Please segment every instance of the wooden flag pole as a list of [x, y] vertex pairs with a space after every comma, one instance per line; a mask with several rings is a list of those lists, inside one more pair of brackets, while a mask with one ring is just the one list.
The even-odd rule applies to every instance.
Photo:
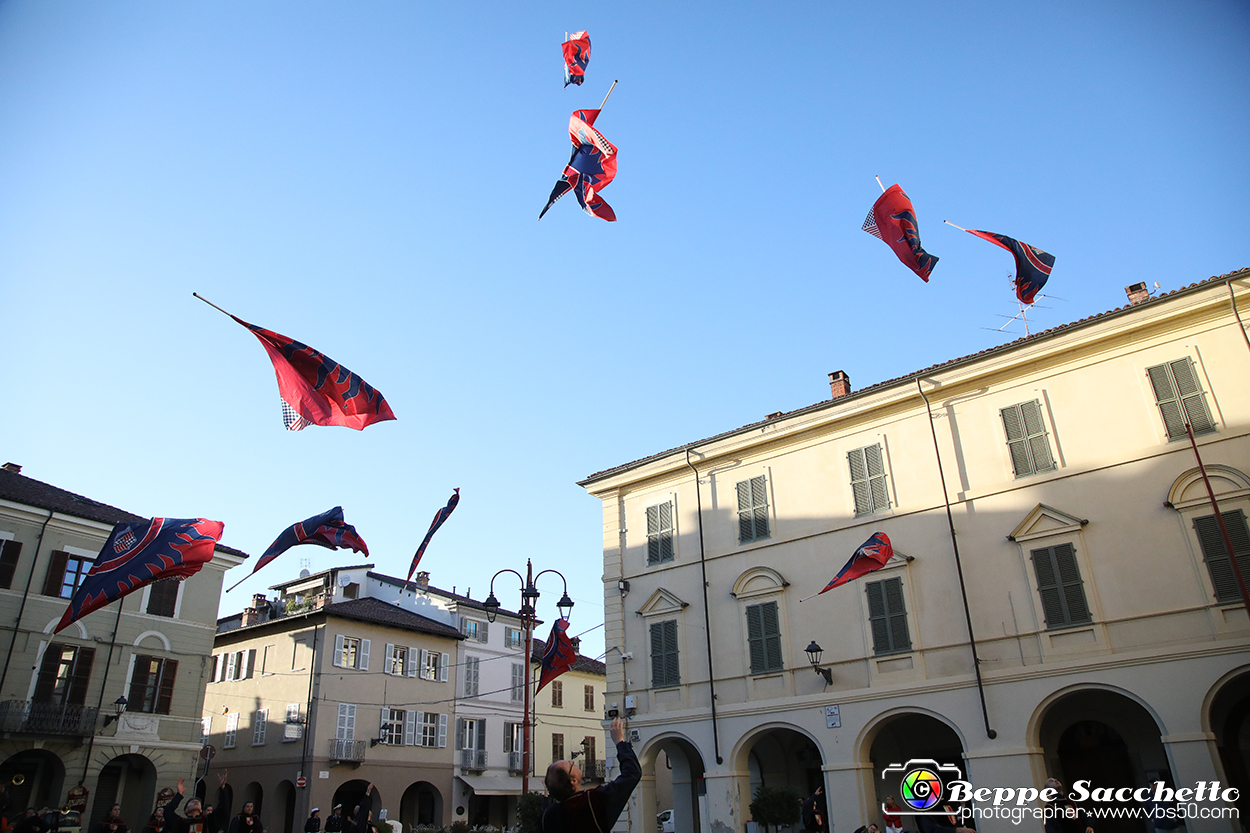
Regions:
[[886, 188], [881, 181], [879, 176], [875, 176], [875, 178], [881, 188], [883, 194], [886, 190]]
[[613, 91], [619, 80], [614, 80], [614, 81], [600, 106], [599, 110], [602, 110]]
[[233, 318], [234, 316], [215, 304], [203, 297], [198, 295], [199, 294], [193, 291], [193, 296], [204, 302], [210, 306], [227, 315]]
[[943, 220], [944, 223], [960, 230], [967, 232], [968, 230], [955, 224], [951, 223], [947, 220]]

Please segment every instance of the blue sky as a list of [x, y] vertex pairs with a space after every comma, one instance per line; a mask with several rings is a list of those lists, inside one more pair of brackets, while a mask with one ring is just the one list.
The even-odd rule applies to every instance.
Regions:
[[[459, 486], [463, 500], [422, 561], [436, 585], [483, 597], [496, 569], [559, 568], [570, 579], [575, 634], [602, 622], [601, 507], [574, 482], [600, 470], [828, 398], [827, 372], [845, 369], [856, 389], [1012, 339], [995, 331], [1015, 310], [1009, 254], [941, 222], [1016, 236], [1057, 256], [1046, 299], [1029, 316], [1034, 331], [1123, 305], [1126, 284], [1159, 281], [1164, 291], [1248, 265], [1243, 214], [1250, 178], [1250, 7], [1243, 2], [671, 4], [5, 1], [0, 6], [0, 340], [7, 394], [0, 410], [0, 457], [22, 464], [25, 474], [141, 514], [224, 520], [223, 542], [258, 556], [284, 526], [340, 504], [384, 572], [403, 574], [434, 513]], [[365, 429], [282, 430], [273, 369], [252, 335], [191, 296], [193, 290], [249, 321], [310, 344], [360, 374], [385, 394], [399, 420]], [[620, 219], [612, 225], [582, 214], [570, 196], [535, 221], [568, 155], [567, 114], [597, 104], [615, 79], [619, 84], [596, 126], [620, 149], [618, 179], [602, 192]], [[941, 259], [926, 285], [859, 227], [880, 191], [874, 175], [911, 195], [925, 248]], [[314, 571], [357, 559], [302, 546], [224, 598], [223, 614], [310, 561]], [[594, 46], [585, 86], [563, 88], [559, 45], [566, 31], [588, 29]], [[561, 588], [547, 576], [539, 611], [550, 620]], [[601, 629], [587, 633], [587, 653], [602, 651]], [[504, 605], [519, 604], [518, 588], [500, 584]]]

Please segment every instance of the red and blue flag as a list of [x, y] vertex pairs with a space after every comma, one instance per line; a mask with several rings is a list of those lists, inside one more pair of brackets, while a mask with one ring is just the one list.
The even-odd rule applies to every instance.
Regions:
[[408, 575], [409, 582], [434, 534], [454, 511], [460, 499], [459, 488], [455, 488], [453, 494], [446, 505], [436, 513], [430, 527], [414, 555]]
[[235, 321], [252, 331], [267, 352], [274, 367], [281, 398], [284, 425], [288, 430], [297, 431], [311, 425], [342, 426], [360, 430], [371, 424], [396, 418], [383, 396], [359, 376], [313, 348], [287, 337], [251, 324], [232, 315]]
[[569, 84], [580, 85], [584, 82], [586, 69], [590, 59], [591, 45], [587, 31], [574, 32], [562, 45], [562, 49], [565, 68], [565, 78], [564, 85], [566, 89]]
[[873, 534], [862, 546], [858, 548], [847, 563], [820, 593], [826, 592], [877, 570], [884, 566], [894, 554], [891, 543], [885, 533], [878, 532]]
[[283, 531], [260, 557], [249, 577], [292, 547], [302, 544], [314, 544], [335, 550], [345, 547], [368, 556], [368, 547], [353, 526], [344, 522], [344, 515], [341, 505], [292, 525]]
[[1018, 299], [1025, 304], [1032, 304], [1037, 293], [1046, 283], [1052, 270], [1055, 260], [1054, 256], [1038, 248], [1001, 234], [971, 229], [967, 229], [968, 233], [1000, 246], [1013, 254], [1016, 264], [1015, 288]]
[[582, 209], [588, 214], [610, 222], [617, 220], [614, 211], [598, 193], [614, 180], [617, 172], [617, 148], [593, 127], [599, 113], [599, 109], [575, 110], [570, 117], [569, 133], [573, 148], [571, 158], [539, 216], [540, 220], [558, 199], [572, 190]]
[[863, 224], [862, 229], [888, 244], [900, 260], [926, 282], [939, 258], [927, 253], [921, 245], [914, 208], [910, 200], [898, 184], [894, 184], [879, 197]]
[[57, 633], [74, 622], [102, 607], [156, 581], [169, 578], [182, 580], [196, 573], [211, 560], [224, 529], [223, 522], [201, 519], [154, 518], [147, 521], [118, 523], [114, 528], [90, 570], [71, 598], [69, 606], [53, 632]]
[[566, 618], [560, 618], [554, 624], [541, 661], [541, 671], [535, 695], [547, 684], [568, 670], [576, 661], [576, 652], [567, 633], [569, 622]]

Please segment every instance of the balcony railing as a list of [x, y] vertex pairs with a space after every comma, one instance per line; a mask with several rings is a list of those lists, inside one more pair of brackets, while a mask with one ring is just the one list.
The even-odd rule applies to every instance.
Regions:
[[334, 761], [362, 762], [365, 760], [366, 742], [363, 740], [331, 739], [329, 743], [328, 757]]
[[94, 733], [98, 711], [95, 707], [76, 705], [59, 705], [22, 700], [0, 701], [0, 729], [6, 732], [66, 736], [87, 736]]
[[604, 780], [606, 776], [606, 760], [591, 760], [582, 762], [579, 766], [582, 770], [584, 780]]
[[[523, 751], [512, 751], [508, 753], [508, 770], [510, 775], [519, 775], [523, 773], [524, 768], [523, 755]], [[534, 757], [531, 753], [530, 762], [530, 775], [534, 774]]]
[[486, 770], [487, 755], [486, 750], [462, 749], [461, 754], [460, 765], [462, 771], [482, 771]]

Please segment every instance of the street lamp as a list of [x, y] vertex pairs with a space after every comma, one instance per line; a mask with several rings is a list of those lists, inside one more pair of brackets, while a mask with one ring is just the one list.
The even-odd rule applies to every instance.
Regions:
[[126, 710], [128, 703], [124, 695], [118, 698], [113, 703], [115, 715], [105, 715], [103, 726], [106, 727], [111, 723], [119, 719]]
[[493, 624], [502, 605], [492, 591], [494, 580], [504, 573], [511, 573], [521, 581], [521, 605], [519, 611], [524, 627], [524, 697], [523, 702], [524, 714], [522, 724], [522, 793], [528, 793], [530, 765], [531, 691], [532, 634], [536, 618], [536, 602], [540, 595], [535, 583], [538, 578], [547, 573], [553, 573], [559, 576], [564, 584], [564, 593], [556, 605], [561, 618], [568, 619], [574, 604], [567, 592], [567, 579], [558, 570], [548, 569], [533, 575], [532, 561], [527, 558], [527, 574], [523, 577], [512, 569], [501, 570], [492, 576], [489, 595], [483, 603], [488, 621]]
[[832, 672], [830, 668], [819, 666], [820, 660], [824, 650], [813, 640], [805, 650], [809, 660], [815, 672], [824, 679], [826, 685], [832, 685]]

